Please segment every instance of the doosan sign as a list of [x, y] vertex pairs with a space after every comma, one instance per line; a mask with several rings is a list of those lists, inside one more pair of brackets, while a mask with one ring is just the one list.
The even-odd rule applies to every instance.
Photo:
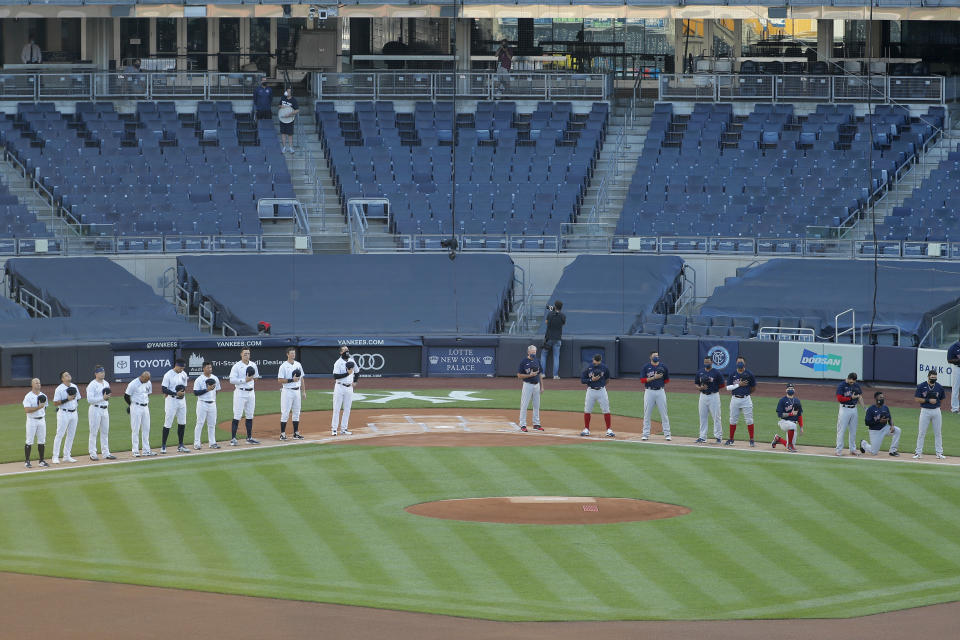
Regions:
[[778, 343], [779, 377], [787, 378], [844, 379], [848, 373], [853, 372], [862, 378], [863, 374], [863, 349], [861, 345], [830, 344], [806, 344], [787, 341], [782, 341]]
[[842, 364], [843, 360], [842, 356], [834, 354], [825, 354], [821, 355], [807, 349], [804, 349], [803, 353], [800, 359], [800, 364], [813, 370], [818, 372], [833, 371], [840, 372], [842, 369]]

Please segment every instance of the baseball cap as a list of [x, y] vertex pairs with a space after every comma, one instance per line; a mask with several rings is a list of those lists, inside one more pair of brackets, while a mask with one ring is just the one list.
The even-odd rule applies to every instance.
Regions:
[[186, 366], [186, 363], [184, 359], [180, 358], [179, 358], [175, 360], [174, 365], [177, 366], [182, 366], [180, 367]]
[[103, 367], [98, 367], [94, 369], [94, 373], [97, 374], [95, 373], [105, 372], [105, 368]]

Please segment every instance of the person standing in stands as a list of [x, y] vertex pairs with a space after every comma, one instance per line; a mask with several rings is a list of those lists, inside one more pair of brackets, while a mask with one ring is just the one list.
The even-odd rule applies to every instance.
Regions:
[[53, 403], [58, 408], [57, 415], [57, 429], [54, 442], [54, 448], [52, 462], [56, 464], [60, 462], [60, 446], [63, 445], [62, 458], [65, 462], [77, 462], [72, 456], [72, 447], [78, 421], [78, 401], [81, 397], [77, 386], [72, 383], [72, 375], [67, 371], [63, 371], [60, 375], [61, 383], [54, 392]]
[[508, 85], [510, 72], [512, 67], [512, 62], [514, 55], [510, 47], [507, 39], [502, 39], [501, 44], [495, 54], [497, 61], [496, 79], [500, 93], [504, 93]]
[[282, 147], [282, 152], [287, 152], [294, 153], [294, 123], [299, 112], [299, 106], [297, 101], [292, 95], [292, 90], [288, 87], [284, 92], [280, 102], [280, 108], [278, 112], [278, 118], [280, 123], [280, 127]]
[[650, 362], [644, 365], [641, 371], [641, 381], [644, 385], [643, 407], [644, 405], [642, 435], [641, 440], [649, 440], [651, 429], [651, 418], [654, 406], [658, 410], [661, 421], [663, 435], [667, 441], [671, 441], [671, 432], [667, 409], [666, 395], [664, 387], [670, 380], [668, 369], [662, 362], [658, 352], [653, 350], [650, 354]]
[[272, 104], [273, 94], [272, 89], [268, 86], [266, 78], [262, 78], [259, 87], [255, 89], [253, 99], [257, 120], [268, 120], [272, 118]]
[[23, 48], [21, 52], [21, 60], [23, 64], [38, 64], [42, 62], [42, 55], [40, 47], [36, 44], [33, 36], [31, 35], [28, 40], [27, 44]]
[[540, 355], [541, 372], [546, 376], [546, 354], [547, 350], [551, 350], [553, 358], [552, 371], [553, 379], [559, 379], [559, 360], [563, 327], [566, 319], [564, 314], [562, 313], [563, 303], [557, 299], [553, 306], [548, 306], [545, 318], [546, 330], [543, 346]]
[[22, 403], [26, 414], [25, 468], [31, 468], [30, 456], [33, 442], [36, 442], [38, 448], [39, 466], [44, 467], [49, 466], [44, 458], [45, 450], [45, 437], [46, 433], [45, 412], [47, 397], [41, 392], [41, 382], [37, 377], [31, 380], [31, 390], [26, 394]]

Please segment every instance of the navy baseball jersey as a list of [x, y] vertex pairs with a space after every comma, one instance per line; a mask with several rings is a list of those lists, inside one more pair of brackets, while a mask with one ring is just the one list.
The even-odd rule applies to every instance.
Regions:
[[[606, 386], [610, 376], [608, 369], [604, 363], [596, 364], [591, 363], [583, 372], [581, 378], [581, 382], [593, 389], [600, 389]], [[600, 376], [598, 380], [590, 380], [595, 374]]]
[[[799, 418], [802, 414], [802, 405], [800, 400], [795, 397], [783, 396], [779, 401], [776, 410], [778, 418], [794, 422], [798, 422]], [[796, 415], [788, 415], [795, 411]]]
[[960, 358], [960, 341], [957, 341], [950, 346], [948, 350], [947, 357], [947, 361], [952, 364], [953, 362]]
[[537, 373], [538, 375], [523, 379], [524, 383], [539, 384], [540, 380], [540, 366], [539, 361], [535, 358], [525, 357], [518, 367], [518, 373], [524, 374]]
[[[892, 416], [887, 406], [882, 406], [872, 405], [867, 410], [865, 414], [865, 425], [871, 430], [879, 430], [893, 423]], [[881, 419], [886, 417], [886, 422]]]
[[933, 409], [938, 409], [945, 396], [945, 390], [938, 382], [931, 386], [928, 382], [924, 382], [917, 386], [915, 394], [915, 398], [923, 398], [928, 401], [931, 398], [935, 398], [937, 402], [933, 403], [925, 401], [920, 408]]
[[[649, 362], [641, 369], [641, 380], [645, 385], [645, 389], [656, 390], [663, 389], [665, 383], [669, 381], [669, 374], [667, 368], [661, 363], [655, 365]], [[655, 380], [650, 380], [650, 377], [657, 373], [660, 373], [664, 376]]]
[[862, 395], [862, 389], [858, 383], [849, 384], [845, 380], [838, 385], [836, 392], [838, 402], [846, 406], [856, 406], [859, 400], [858, 398], [852, 398], [853, 394], [857, 394]]
[[723, 374], [713, 369], [708, 370], [702, 367], [696, 374], [694, 381], [695, 385], [705, 385], [706, 389], [700, 392], [708, 395], [719, 392], [720, 387], [724, 385], [724, 378]]
[[739, 380], [745, 380], [749, 383], [745, 386], [739, 386], [731, 392], [734, 397], [746, 397], [752, 394], [753, 389], [756, 387], [756, 380], [754, 376], [747, 368], [743, 372], [735, 371], [728, 379], [728, 385], [739, 384]]

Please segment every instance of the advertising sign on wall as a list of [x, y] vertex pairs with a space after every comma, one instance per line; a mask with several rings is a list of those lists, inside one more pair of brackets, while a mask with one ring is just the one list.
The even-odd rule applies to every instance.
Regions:
[[429, 346], [427, 350], [427, 375], [438, 377], [493, 377], [495, 373], [495, 347], [484, 347], [462, 346], [449, 347], [445, 346]]
[[855, 372], [862, 379], [863, 373], [863, 350], [861, 345], [794, 343], [782, 341], [779, 345], [779, 376], [787, 378], [844, 379], [848, 373]]
[[917, 350], [916, 384], [926, 381], [929, 371], [934, 370], [938, 372], [938, 382], [945, 387], [953, 386], [953, 366], [947, 362], [947, 350], [929, 349], [921, 348]]
[[704, 358], [710, 357], [714, 369], [726, 376], [735, 371], [735, 363], [736, 359], [739, 354], [739, 344], [736, 340], [704, 339], [699, 340], [699, 349], [698, 368], [702, 365]]
[[156, 350], [132, 350], [114, 351], [112, 377], [113, 381], [128, 381], [138, 376], [144, 371], [149, 371], [154, 379], [161, 377], [171, 368], [174, 358], [174, 351], [170, 349], [158, 349]]

